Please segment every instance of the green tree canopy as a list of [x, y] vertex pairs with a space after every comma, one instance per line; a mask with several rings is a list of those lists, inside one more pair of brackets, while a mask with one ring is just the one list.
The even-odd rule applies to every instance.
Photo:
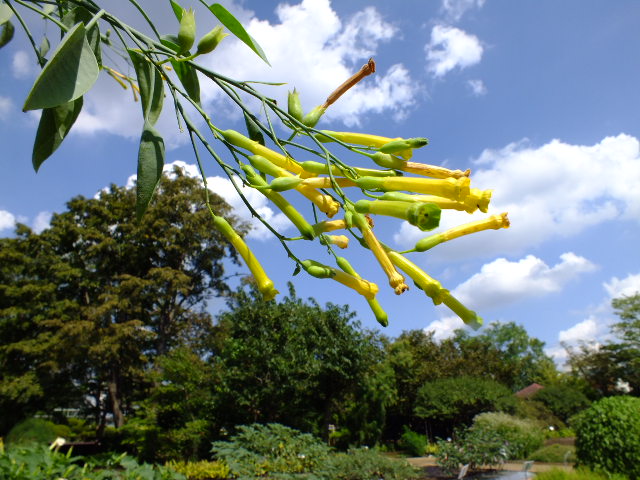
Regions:
[[[67, 211], [53, 216], [50, 227], [38, 234], [22, 225], [17, 226], [16, 237], [0, 239], [0, 401], [3, 411], [15, 411], [18, 417], [34, 411], [61, 406], [80, 406], [85, 398], [98, 423], [104, 424], [107, 414], [112, 414], [116, 425], [121, 425], [135, 395], [141, 393], [147, 371], [155, 358], [180, 345], [198, 346], [211, 325], [211, 317], [204, 309], [208, 297], [229, 292], [224, 277], [225, 256], [236, 257], [220, 233], [211, 229], [209, 213], [204, 209], [203, 189], [199, 181], [186, 176], [179, 169], [161, 179], [158, 193], [142, 221], [135, 220], [135, 190], [113, 185], [92, 199], [77, 196], [68, 202]], [[211, 195], [217, 209], [229, 215], [229, 208], [219, 196]]]

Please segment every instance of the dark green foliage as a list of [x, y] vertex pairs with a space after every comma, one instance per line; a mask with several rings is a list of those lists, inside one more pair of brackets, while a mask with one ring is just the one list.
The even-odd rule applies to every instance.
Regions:
[[165, 466], [173, 470], [186, 476], [188, 480], [223, 480], [228, 478], [230, 473], [227, 465], [222, 462], [204, 460], [195, 462], [174, 461], [168, 462]]
[[437, 440], [438, 451], [436, 457], [438, 465], [442, 467], [444, 471], [452, 475], [457, 475], [461, 465], [469, 464], [469, 470], [475, 470], [484, 465], [496, 466], [504, 462], [510, 455], [508, 442], [496, 432], [485, 430], [467, 431], [457, 434], [453, 441]]
[[507, 443], [508, 447], [508, 460], [517, 459], [526, 459], [534, 451], [538, 449], [542, 446], [544, 439], [544, 432], [537, 423], [531, 421], [525, 420], [503, 413], [498, 413], [491, 412], [481, 414], [475, 417], [474, 422], [470, 430], [475, 433], [480, 432], [484, 432], [488, 434], [495, 434]]
[[473, 418], [480, 413], [492, 411], [499, 411], [510, 412], [514, 411], [516, 403], [515, 398], [509, 389], [493, 380], [466, 376], [452, 378], [447, 378], [425, 383], [418, 392], [416, 401], [415, 414], [422, 418], [449, 422], [452, 427], [470, 425]]
[[566, 423], [570, 417], [588, 407], [591, 402], [583, 393], [576, 389], [568, 386], [558, 385], [551, 385], [540, 390], [534, 395], [533, 400], [540, 402], [546, 406], [552, 413]]
[[640, 478], [640, 415], [640, 398], [625, 396], [605, 398], [593, 404], [586, 410], [576, 416], [572, 424], [576, 432], [576, 453], [579, 464], [599, 472], [623, 474], [634, 480]]
[[537, 462], [556, 463], [564, 463], [573, 464], [576, 460], [575, 447], [571, 445], [554, 444], [550, 444], [535, 451], [526, 458]]
[[339, 453], [331, 455], [318, 471], [318, 477], [323, 480], [409, 480], [422, 478], [419, 472], [405, 461], [387, 457], [372, 449], [358, 448], [360, 449], [352, 449], [345, 453]]
[[27, 445], [32, 443], [41, 444], [49, 444], [58, 437], [68, 438], [70, 433], [70, 429], [63, 425], [57, 425], [50, 421], [38, 418], [29, 418], [15, 425], [6, 436], [6, 442], [8, 446]]
[[427, 436], [417, 433], [404, 426], [402, 435], [399, 440], [398, 445], [402, 450], [415, 457], [424, 456], [428, 445], [428, 441]]

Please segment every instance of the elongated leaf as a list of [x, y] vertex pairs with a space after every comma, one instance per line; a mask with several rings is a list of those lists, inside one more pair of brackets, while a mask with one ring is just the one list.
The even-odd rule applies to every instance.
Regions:
[[32, 159], [33, 167], [37, 173], [41, 165], [60, 145], [69, 132], [81, 111], [83, 103], [83, 96], [73, 101], [53, 108], [45, 108], [42, 113], [35, 139], [32, 155]]
[[6, 21], [2, 26], [0, 32], [0, 48], [4, 47], [7, 44], [12, 40], [14, 33], [14, 27], [11, 21]]
[[182, 7], [176, 2], [174, 0], [170, 0], [170, 3], [173, 11], [179, 23], [181, 21], [184, 10], [184, 8]]
[[50, 49], [50, 43], [47, 37], [45, 35], [42, 39], [39, 49], [39, 53], [40, 57], [44, 58], [49, 51]]
[[260, 46], [248, 33], [239, 21], [224, 7], [221, 4], [215, 3], [208, 7], [209, 9], [227, 29], [250, 48], [269, 65], [270, 64], [264, 52]]
[[164, 142], [160, 134], [149, 122], [145, 121], [141, 137], [138, 156], [136, 204], [136, 214], [138, 219], [141, 219], [149, 205], [156, 187], [161, 177], [164, 164], [165, 152]]
[[5, 23], [9, 21], [13, 15], [13, 12], [9, 6], [3, 3], [1, 4], [0, 5], [0, 25]]
[[265, 142], [263, 134], [260, 128], [257, 124], [247, 113], [243, 112], [244, 114], [245, 123], [250, 139], [256, 141], [262, 145], [265, 145]]
[[[66, 13], [63, 17], [62, 21], [66, 26], [71, 27], [76, 24], [82, 22], [85, 26], [93, 19], [93, 14], [83, 7], [76, 7]], [[87, 41], [91, 47], [98, 63], [98, 65], [102, 65], [100, 32], [97, 21], [88, 32], [86, 32]]]
[[160, 37], [160, 42], [165, 46], [171, 49], [176, 52], [180, 52], [180, 48], [177, 37], [176, 35], [164, 35]]
[[156, 123], [160, 115], [162, 109], [164, 97], [164, 91], [163, 80], [161, 75], [153, 64], [149, 61], [145, 55], [135, 50], [128, 50], [128, 51], [134, 67], [136, 74], [140, 91], [141, 101], [144, 119], [152, 125]]
[[196, 70], [190, 65], [185, 62], [178, 62], [172, 61], [171, 63], [176, 74], [189, 96], [200, 106], [200, 88], [199, 81]]
[[94, 54], [86, 39], [84, 26], [81, 22], [68, 31], [41, 72], [28, 95], [22, 111], [55, 107], [73, 101], [86, 93], [93, 85], [97, 79], [99, 72], [99, 68]]

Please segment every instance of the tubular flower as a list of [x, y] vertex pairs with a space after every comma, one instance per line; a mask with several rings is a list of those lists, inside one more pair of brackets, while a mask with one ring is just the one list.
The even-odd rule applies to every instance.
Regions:
[[[303, 186], [313, 188], [332, 188], [333, 184], [331, 177], [314, 177], [305, 179], [302, 183]], [[337, 177], [333, 179], [338, 186], [343, 187], [347, 187], [356, 186], [356, 183], [352, 180], [347, 178], [341, 177]]]
[[213, 215], [213, 221], [215, 226], [233, 246], [243, 259], [252, 274], [261, 293], [265, 301], [270, 301], [279, 293], [252, 252], [241, 237], [223, 217]]
[[[311, 177], [321, 174], [328, 175], [330, 170], [332, 175], [337, 176], [345, 176], [345, 171], [336, 166], [332, 165], [330, 168], [324, 163], [312, 161], [306, 161], [299, 164]], [[382, 170], [353, 167], [351, 168], [360, 176], [384, 177], [389, 176], [397, 176], [397, 173], [393, 170]]]
[[375, 201], [361, 200], [355, 203], [355, 210], [360, 213], [367, 213], [391, 216], [405, 220], [424, 231], [432, 230], [440, 224], [441, 208], [432, 203], [422, 203], [418, 202], [412, 203], [400, 201], [393, 201], [377, 200]]
[[[387, 327], [388, 325], [388, 317], [385, 311], [384, 311], [376, 298], [367, 298], [365, 297], [376, 319], [382, 326]], [[336, 260], [337, 265], [341, 268], [344, 272], [357, 278], [361, 278], [360, 276], [353, 268], [346, 258], [342, 257], [337, 257]]]
[[312, 260], [306, 260], [301, 262], [307, 273], [318, 278], [330, 278], [354, 290], [366, 298], [373, 298], [379, 290], [377, 285], [361, 278], [359, 278], [344, 272]]
[[468, 177], [470, 174], [470, 170], [463, 171], [459, 170], [451, 170], [444, 167], [437, 166], [420, 163], [406, 161], [387, 153], [379, 152], [374, 153], [369, 157], [378, 165], [384, 168], [394, 169], [425, 176], [436, 178], [459, 178], [464, 176]]
[[283, 196], [278, 193], [268, 189], [268, 183], [249, 166], [245, 165], [241, 168], [245, 171], [247, 179], [252, 186], [264, 187], [260, 189], [261, 193], [271, 200], [298, 229], [303, 237], [308, 240], [312, 240], [315, 236], [313, 228], [306, 220]]
[[322, 130], [316, 137], [320, 142], [332, 142], [336, 140], [346, 143], [360, 145], [366, 147], [379, 149], [385, 153], [395, 153], [407, 160], [411, 159], [413, 152], [413, 148], [419, 148], [427, 144], [427, 140], [423, 138], [407, 139], [403, 139], [399, 137], [393, 138], [361, 133], [351, 132], [338, 132], [326, 130]]
[[469, 195], [463, 200], [464, 204], [470, 208], [477, 209], [484, 213], [487, 213], [492, 194], [492, 190], [482, 190], [474, 188], [470, 190]]
[[287, 170], [296, 174], [300, 174], [303, 170], [298, 163], [292, 159], [272, 150], [256, 141], [252, 140], [249, 138], [234, 130], [226, 130], [221, 132], [226, 141], [234, 145], [248, 150], [254, 154], [257, 155], [263, 156], [277, 166]]
[[362, 215], [358, 213], [353, 213], [353, 223], [361, 232], [368, 247], [371, 250], [389, 279], [389, 283], [392, 288], [398, 296], [410, 288], [404, 283], [404, 277], [397, 272], [387, 254], [375, 236], [366, 218]]
[[443, 197], [458, 201], [463, 201], [470, 191], [469, 185], [471, 180], [468, 177], [439, 179], [419, 178], [413, 177], [386, 177], [382, 178], [368, 177], [360, 177], [354, 181], [359, 187], [368, 190], [395, 191], [410, 191], [418, 193], [429, 194]]
[[441, 233], [429, 236], [418, 241], [415, 246], [415, 250], [419, 252], [425, 251], [439, 244], [462, 236], [489, 229], [509, 228], [510, 223], [506, 212], [501, 214], [493, 215], [482, 220], [472, 222], [452, 228]]
[[341, 219], [337, 219], [339, 220], [324, 221], [317, 223], [313, 225], [314, 232], [318, 235], [322, 233], [348, 228], [347, 227], [345, 220]]
[[[339, 211], [339, 204], [333, 198], [318, 191], [313, 188], [307, 187], [301, 184], [297, 184], [294, 188], [312, 202], [324, 213], [331, 218]], [[249, 157], [252, 166], [264, 173], [276, 177], [296, 178], [295, 176], [283, 168], [273, 163], [268, 159], [261, 155], [254, 155]]]

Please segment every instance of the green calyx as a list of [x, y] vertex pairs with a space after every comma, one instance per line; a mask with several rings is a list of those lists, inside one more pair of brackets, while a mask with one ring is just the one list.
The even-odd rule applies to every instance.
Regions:
[[439, 244], [443, 241], [442, 235], [436, 234], [422, 239], [417, 242], [414, 247], [414, 250], [418, 252], [423, 252], [432, 248]]
[[295, 119], [301, 122], [303, 121], [303, 117], [304, 115], [299, 95], [296, 89], [294, 88], [293, 92], [288, 92], [288, 114]]
[[393, 156], [390, 154], [379, 151], [369, 157], [378, 165], [384, 168], [388, 168], [402, 170], [406, 165], [406, 161]]
[[180, 22], [180, 27], [177, 38], [180, 49], [180, 53], [185, 53], [189, 51], [195, 42], [196, 30], [195, 15], [192, 8], [188, 10], [184, 10]]
[[278, 177], [272, 180], [269, 185], [269, 188], [275, 192], [279, 192], [293, 189], [297, 187], [304, 180], [296, 176], [290, 176], [288, 177]]
[[325, 113], [326, 109], [321, 106], [317, 106], [314, 108], [302, 118], [302, 123], [306, 126], [312, 128], [316, 125], [324, 113]]
[[421, 231], [429, 231], [439, 226], [441, 215], [441, 209], [437, 205], [430, 203], [413, 203], [407, 210], [407, 221], [411, 224], [418, 227]]
[[325, 265], [315, 261], [311, 260], [305, 260], [301, 262], [301, 263], [306, 272], [313, 276], [317, 278], [330, 278], [335, 276], [335, 272], [329, 267]]
[[197, 51], [196, 53], [200, 55], [212, 52], [218, 45], [228, 34], [224, 32], [223, 26], [217, 26], [204, 36], [200, 40], [197, 46]]
[[367, 213], [391, 216], [405, 220], [424, 231], [433, 229], [439, 225], [441, 214], [441, 210], [437, 205], [430, 203], [412, 203], [401, 201], [397, 201], [377, 200], [373, 201], [365, 200], [359, 200], [355, 205], [355, 210], [359, 213]]
[[417, 138], [401, 139], [392, 141], [387, 143], [379, 148], [379, 152], [390, 154], [402, 152], [408, 149], [413, 149], [420, 148], [428, 144], [428, 139], [421, 137], [415, 137]]

